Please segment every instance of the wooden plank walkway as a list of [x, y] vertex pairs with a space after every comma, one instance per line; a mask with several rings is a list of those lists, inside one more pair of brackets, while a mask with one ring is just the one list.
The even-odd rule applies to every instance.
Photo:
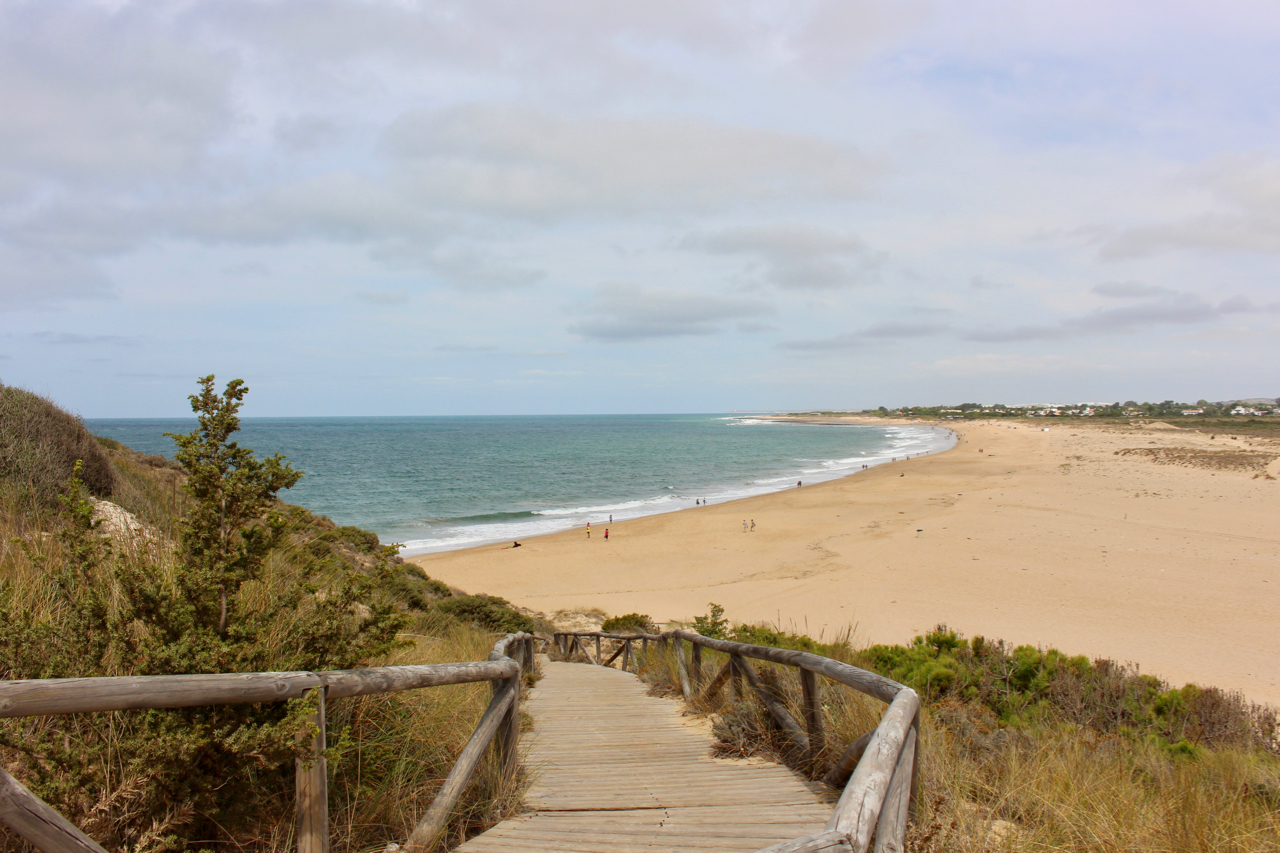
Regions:
[[663, 853], [667, 851], [752, 851], [824, 829], [835, 799], [818, 784], [805, 782], [787, 768], [771, 763], [711, 758], [711, 734], [682, 716], [680, 702], [648, 696], [645, 684], [629, 673], [603, 667], [542, 660], [543, 676], [525, 706], [534, 719], [534, 732], [524, 735], [526, 765], [536, 776], [525, 802], [532, 811], [501, 823], [457, 848], [465, 853], [531, 853], [535, 851], [564, 851], [568, 853]]

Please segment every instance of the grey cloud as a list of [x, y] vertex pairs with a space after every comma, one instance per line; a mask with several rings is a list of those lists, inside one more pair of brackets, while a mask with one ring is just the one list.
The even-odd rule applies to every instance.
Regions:
[[886, 322], [874, 324], [860, 331], [845, 333], [822, 339], [784, 341], [778, 345], [782, 348], [797, 351], [824, 351], [858, 349], [881, 341], [935, 336], [947, 332], [950, 327], [940, 324], [923, 324]]
[[43, 0], [38, 3], [0, 3], [0, 115], [0, 161], [58, 179], [117, 181], [141, 176], [170, 176], [187, 170], [203, 156], [210, 141], [228, 129], [233, 121], [230, 91], [235, 65], [233, 51], [192, 49], [188, 33], [181, 32], [183, 14], [156, 14], [144, 4], [119, 6]]
[[777, 344], [780, 348], [798, 351], [826, 351], [856, 349], [866, 347], [868, 342], [866, 337], [860, 333], [852, 332], [821, 339], [784, 341]]
[[1280, 161], [1259, 155], [1233, 155], [1215, 157], [1193, 171], [1192, 180], [1212, 194], [1223, 209], [1174, 222], [1143, 226], [1125, 230], [1103, 244], [1100, 255], [1106, 259], [1121, 259], [1145, 256], [1166, 249], [1201, 249], [1252, 252], [1272, 254], [1280, 253]]
[[1224, 314], [1233, 313], [1271, 313], [1280, 312], [1280, 301], [1260, 305], [1241, 295], [1236, 295], [1225, 300], [1218, 305], [1218, 311]]
[[1188, 294], [1179, 294], [1161, 299], [1119, 308], [1098, 310], [1084, 316], [1065, 319], [1055, 324], [1039, 325], [1023, 325], [1009, 328], [972, 331], [963, 336], [969, 340], [983, 342], [1013, 342], [1033, 340], [1056, 340], [1096, 334], [1135, 331], [1152, 326], [1170, 324], [1191, 324], [1209, 321], [1219, 316], [1218, 309], [1196, 296]]
[[122, 346], [131, 346], [141, 342], [142, 338], [135, 336], [103, 335], [87, 335], [75, 333], [45, 331], [33, 333], [30, 335], [44, 343], [57, 346], [99, 345]]
[[77, 255], [60, 252], [25, 250], [0, 242], [0, 303], [21, 307], [35, 307], [57, 303], [64, 300], [108, 297], [112, 295], [113, 284], [92, 261]]
[[398, 161], [394, 179], [419, 198], [457, 209], [534, 218], [558, 217], [586, 211], [628, 215], [675, 210], [711, 211], [734, 205], [784, 198], [847, 199], [863, 195], [879, 168], [853, 148], [809, 137], [769, 130], [715, 125], [691, 120], [564, 116], [512, 106], [469, 106], [440, 111], [420, 111], [403, 115], [387, 129], [385, 149]]
[[360, 291], [355, 294], [356, 299], [376, 305], [406, 305], [410, 300], [408, 292], [403, 289], [392, 290]]
[[439, 345], [434, 348], [437, 351], [445, 352], [468, 353], [477, 354], [498, 352], [500, 348], [495, 345], [477, 345], [455, 344], [448, 344], [444, 345]]
[[446, 247], [434, 248], [406, 240], [399, 240], [370, 250], [370, 256], [399, 267], [425, 269], [440, 277], [447, 284], [464, 290], [481, 291], [494, 291], [531, 285], [545, 279], [545, 271], [509, 263], [491, 251], [485, 252], [469, 247]]
[[997, 290], [1010, 288], [1012, 286], [1006, 283], [993, 281], [984, 277], [975, 275], [970, 281], [969, 285], [972, 289], [981, 290]]
[[801, 290], [821, 290], [866, 283], [877, 275], [882, 256], [872, 251], [857, 237], [824, 229], [791, 225], [761, 227], [738, 227], [717, 232], [688, 235], [681, 244], [683, 248], [719, 254], [736, 254], [754, 256], [764, 263], [766, 280], [778, 287]]
[[588, 338], [606, 341], [622, 341], [709, 334], [721, 332], [720, 322], [756, 317], [773, 313], [772, 306], [759, 300], [711, 295], [662, 287], [647, 288], [626, 284], [609, 284], [596, 287], [592, 302], [587, 308], [588, 318], [569, 327], [570, 331]]
[[1090, 291], [1101, 296], [1117, 298], [1136, 298], [1157, 297], [1171, 295], [1176, 292], [1168, 288], [1157, 285], [1150, 285], [1139, 282], [1131, 281], [1127, 282], [1116, 282], [1097, 284]]

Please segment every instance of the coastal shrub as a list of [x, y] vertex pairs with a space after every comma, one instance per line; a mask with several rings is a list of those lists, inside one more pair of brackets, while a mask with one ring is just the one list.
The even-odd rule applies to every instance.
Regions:
[[[219, 396], [207, 376], [191, 400], [200, 424], [193, 434], [177, 436], [187, 501], [176, 547], [145, 549], [121, 547], [99, 535], [85, 484], [74, 467], [52, 539], [34, 531], [4, 553], [0, 568], [0, 676], [5, 679], [348, 668], [390, 652], [403, 619], [378, 593], [394, 566], [390, 548], [378, 560], [327, 567], [315, 560], [297, 560], [281, 535], [288, 521], [274, 495], [300, 477], [277, 457], [260, 461], [228, 439], [238, 428], [237, 410], [246, 390], [238, 380]], [[292, 763], [310, 704], [294, 702], [5, 720], [0, 726], [0, 759], [33, 791], [109, 847], [138, 850], [179, 849], [198, 839], [241, 846], [265, 823], [283, 824], [289, 817]]]
[[693, 625], [694, 630], [706, 637], [717, 639], [726, 639], [730, 624], [728, 619], [724, 618], [724, 607], [715, 603], [708, 603], [709, 613], [703, 616], [695, 616]]
[[532, 632], [537, 626], [533, 619], [515, 609], [506, 600], [496, 596], [480, 595], [461, 595], [441, 601], [435, 606], [438, 610], [463, 622], [472, 623], [486, 630], [494, 632], [512, 633], [521, 631]]
[[354, 526], [342, 526], [322, 532], [318, 538], [323, 541], [332, 542], [343, 542], [353, 546], [358, 550], [367, 553], [376, 552], [381, 546], [378, 536], [373, 532]]
[[605, 633], [631, 634], [636, 633], [658, 633], [657, 626], [647, 614], [632, 613], [613, 617], [604, 621], [600, 630]]
[[419, 566], [406, 564], [399, 567], [392, 576], [390, 588], [391, 593], [398, 601], [415, 610], [429, 610], [435, 603], [453, 596], [453, 592], [449, 586], [438, 580], [429, 577]]
[[57, 509], [59, 495], [72, 475], [78, 459], [82, 464], [78, 477], [89, 492], [100, 497], [111, 496], [116, 484], [115, 471], [106, 453], [80, 420], [43, 397], [16, 387], [0, 385], [0, 479], [44, 508]]

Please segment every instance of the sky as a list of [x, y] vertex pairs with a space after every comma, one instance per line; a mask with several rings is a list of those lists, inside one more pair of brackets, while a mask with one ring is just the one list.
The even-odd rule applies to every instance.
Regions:
[[710, 2], [699, 0], [145, 0], [8, 0], [0, 5], [0, 381], [37, 392], [86, 417], [181, 417], [201, 375], [248, 382], [247, 417], [711, 412], [983, 403], [1227, 399], [1280, 395], [1280, 5], [1264, 2], [815, 0]]

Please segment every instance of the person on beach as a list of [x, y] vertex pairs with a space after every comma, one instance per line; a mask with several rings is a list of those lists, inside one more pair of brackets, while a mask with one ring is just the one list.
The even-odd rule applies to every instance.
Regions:
[[591, 531], [590, 522], [587, 522], [586, 527], [586, 535], [588, 539], [591, 538]]
[[750, 532], [754, 532], [756, 526], [753, 518], [750, 523]]
[[[613, 522], [612, 514], [610, 514], [609, 517], [609, 523], [612, 524]], [[606, 531], [606, 539], [607, 537], [607, 529]]]
[[743, 531], [744, 533], [748, 532], [748, 524], [747, 520], [744, 519], [742, 522]]
[[513, 548], [517, 548], [522, 547], [521, 545], [518, 541], [514, 541], [512, 546], [509, 547]]
[[798, 481], [797, 484], [797, 488], [801, 487], [802, 485], [802, 481]]
[[605, 541], [609, 541], [609, 530], [607, 527], [604, 532], [604, 537]]

